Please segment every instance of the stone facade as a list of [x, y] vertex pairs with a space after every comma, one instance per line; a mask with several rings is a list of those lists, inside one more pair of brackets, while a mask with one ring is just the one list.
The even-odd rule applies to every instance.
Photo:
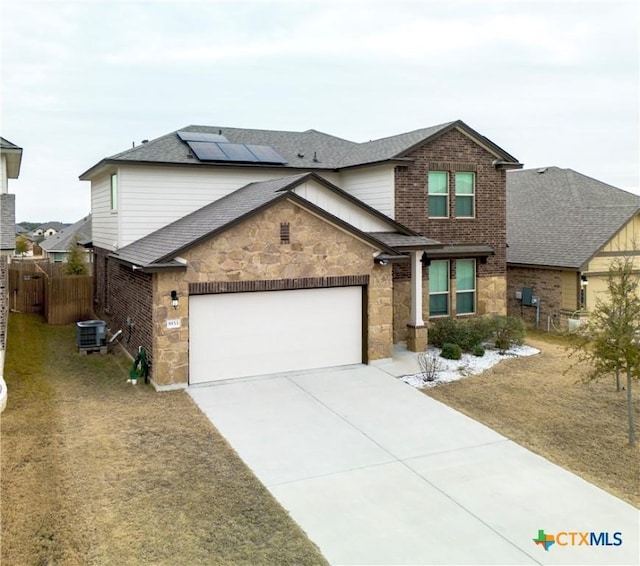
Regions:
[[[506, 280], [502, 277], [497, 276], [477, 278], [476, 303], [476, 315], [503, 315], [507, 314], [506, 297]], [[410, 315], [411, 302], [410, 291], [410, 281], [396, 278], [393, 283], [394, 287], [393, 292], [394, 342], [406, 341], [409, 337], [407, 325]], [[423, 305], [424, 321], [429, 320], [429, 279], [423, 278]], [[455, 279], [450, 279], [450, 301], [451, 315], [455, 317]]]
[[507, 280], [501, 276], [494, 276], [492, 277], [482, 277], [477, 279], [477, 315], [507, 315]]
[[[234, 289], [234, 282], [269, 281], [360, 276], [368, 276], [369, 281], [366, 292], [367, 352], [369, 360], [391, 357], [392, 351], [392, 301], [391, 268], [374, 265], [373, 255], [376, 250], [369, 244], [334, 226], [288, 201], [282, 201], [181, 254], [188, 266], [185, 272], [161, 272], [154, 274], [153, 293], [154, 366], [153, 379], [157, 386], [167, 387], [188, 383], [189, 313], [189, 288], [195, 284], [211, 282], [228, 282], [230, 291]], [[289, 223], [289, 243], [281, 243], [281, 223]], [[170, 293], [176, 289], [180, 298], [178, 310], [170, 308]], [[180, 329], [167, 329], [166, 318], [180, 318]]]

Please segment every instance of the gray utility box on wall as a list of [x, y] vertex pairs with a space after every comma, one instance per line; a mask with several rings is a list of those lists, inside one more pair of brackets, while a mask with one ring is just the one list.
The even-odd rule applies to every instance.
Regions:
[[106, 344], [106, 322], [99, 320], [81, 321], [77, 323], [77, 346], [81, 349], [94, 349], [104, 347]]

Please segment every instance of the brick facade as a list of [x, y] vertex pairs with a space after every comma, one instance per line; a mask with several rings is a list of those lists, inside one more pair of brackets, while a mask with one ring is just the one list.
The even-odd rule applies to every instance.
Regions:
[[[122, 329], [123, 335], [121, 343], [131, 355], [135, 356], [140, 346], [144, 347], [148, 354], [149, 359], [153, 360], [153, 340], [152, 305], [153, 301], [152, 284], [152, 275], [133, 270], [129, 267], [107, 257], [110, 252], [101, 248], [95, 248], [95, 287], [94, 300], [95, 312], [101, 319], [105, 320], [112, 333]], [[128, 320], [132, 321], [132, 325], [127, 324]]]
[[[181, 254], [187, 261], [187, 272], [169, 271], [154, 274], [154, 357], [153, 380], [156, 385], [166, 387], [187, 384], [189, 360], [189, 293], [226, 292], [298, 288], [310, 288], [314, 282], [320, 287], [338, 285], [366, 285], [367, 354], [370, 360], [390, 357], [392, 353], [392, 303], [390, 266], [379, 266], [374, 263], [372, 247], [286, 200], [233, 227], [215, 238], [203, 242]], [[284, 222], [289, 224], [289, 243], [281, 243], [280, 225]], [[180, 297], [179, 307], [174, 311], [170, 306], [170, 293], [175, 289]], [[180, 328], [167, 329], [167, 318], [180, 318]]]
[[534, 295], [541, 297], [540, 308], [540, 327], [546, 330], [549, 317], [555, 316], [559, 325], [562, 312], [562, 270], [516, 267], [509, 267], [507, 279], [507, 307], [508, 315], [522, 318], [528, 326], [535, 326], [536, 320], [536, 307], [523, 306], [521, 301], [516, 298], [516, 291], [520, 291], [524, 287], [532, 287]]
[[[395, 219], [419, 233], [448, 245], [457, 244], [482, 244], [491, 246], [496, 254], [488, 257], [486, 262], [476, 260], [477, 286], [477, 313], [506, 314], [504, 292], [506, 285], [506, 172], [493, 167], [494, 156], [458, 130], [453, 129], [432, 141], [416, 149], [407, 156], [414, 160], [410, 165], [397, 166], [395, 174]], [[407, 339], [405, 328], [410, 300], [407, 294], [409, 287], [406, 283], [410, 278], [410, 267], [408, 263], [394, 265], [393, 273], [394, 285], [394, 337], [395, 341]], [[449, 171], [449, 218], [429, 219], [428, 212], [427, 178], [430, 171]], [[455, 196], [454, 173], [458, 172], [475, 172], [475, 218], [455, 218]], [[425, 318], [428, 318], [428, 270], [423, 267]], [[451, 287], [455, 286], [455, 260], [451, 260]]]
[[[395, 219], [419, 233], [447, 244], [489, 244], [496, 252], [485, 264], [478, 263], [478, 276], [506, 276], [506, 172], [495, 168], [492, 164], [495, 157], [460, 132], [454, 129], [407, 155], [415, 161], [409, 165], [397, 167], [395, 178]], [[449, 219], [428, 219], [427, 178], [429, 170], [448, 171], [450, 184]], [[457, 171], [476, 172], [475, 203], [475, 219], [455, 218], [454, 180], [452, 175]]]

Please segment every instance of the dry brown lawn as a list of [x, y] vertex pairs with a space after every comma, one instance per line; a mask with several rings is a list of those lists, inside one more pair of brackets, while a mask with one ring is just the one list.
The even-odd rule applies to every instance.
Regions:
[[83, 565], [314, 564], [327, 564], [318, 550], [249, 470], [184, 392], [155, 393], [150, 385], [126, 384], [130, 362], [122, 355], [77, 355], [75, 348], [75, 327], [49, 327], [36, 316], [11, 314], [5, 372], [10, 398], [1, 419], [1, 563], [8, 565]]
[[[613, 376], [596, 381], [583, 381], [589, 367], [583, 363], [564, 373], [575, 362], [574, 358], [569, 359], [565, 341], [559, 338], [537, 333], [526, 340], [528, 344], [541, 350], [540, 354], [531, 357], [506, 359], [482, 374], [455, 382], [424, 390], [426, 394], [483, 423], [525, 447], [640, 508], [640, 447], [631, 448], [628, 444], [627, 425], [626, 391], [616, 392]], [[635, 381], [634, 393], [636, 433], [640, 443], [640, 382]]]

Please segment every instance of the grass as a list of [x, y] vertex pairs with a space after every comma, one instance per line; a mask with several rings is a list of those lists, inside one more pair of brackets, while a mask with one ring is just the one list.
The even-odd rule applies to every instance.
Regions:
[[[575, 359], [569, 359], [566, 347], [569, 343], [568, 339], [540, 333], [531, 333], [526, 343], [541, 350], [539, 355], [525, 358], [507, 359], [480, 375], [425, 390], [424, 393], [487, 425], [507, 437], [635, 506], [640, 508], [640, 446], [633, 447], [628, 446], [626, 391], [616, 392], [613, 375], [596, 381], [584, 381], [588, 368], [584, 363], [571, 367]], [[636, 381], [634, 389], [636, 436], [640, 436], [640, 382]]]
[[5, 372], [9, 393], [8, 405], [1, 417], [1, 563], [15, 565], [94, 564], [99, 565], [254, 564], [327, 564], [319, 551], [248, 469], [185, 392], [155, 393], [151, 386], [126, 384], [130, 362], [123, 354], [79, 356], [75, 348], [75, 326], [47, 327], [38, 316], [11, 314]]

